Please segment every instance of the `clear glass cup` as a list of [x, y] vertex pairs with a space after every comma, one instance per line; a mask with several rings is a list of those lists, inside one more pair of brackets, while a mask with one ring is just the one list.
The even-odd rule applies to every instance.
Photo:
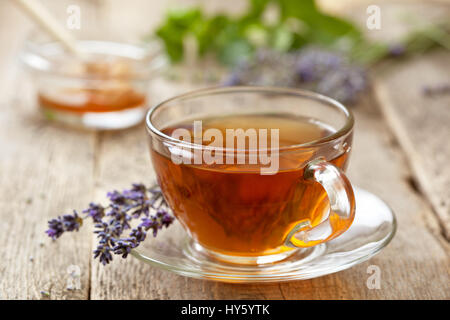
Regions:
[[77, 45], [83, 53], [82, 58], [68, 53], [61, 44], [39, 33], [33, 33], [27, 39], [19, 56], [23, 64], [30, 70], [36, 91], [36, 98], [39, 109], [47, 119], [61, 122], [75, 126], [93, 129], [121, 129], [136, 125], [144, 119], [147, 108], [147, 95], [149, 83], [166, 63], [165, 58], [160, 54], [158, 45], [151, 43], [145, 46], [119, 42], [94, 40], [79, 40]]
[[[163, 193], [175, 215], [193, 240], [190, 250], [206, 252], [210, 256], [229, 263], [250, 264], [272, 263], [286, 258], [301, 248], [308, 248], [330, 241], [345, 232], [351, 226], [355, 212], [355, 200], [352, 187], [344, 172], [347, 166], [352, 143], [353, 117], [350, 111], [337, 101], [321, 95], [306, 91], [283, 88], [259, 87], [226, 87], [201, 90], [185, 94], [160, 103], [148, 112], [146, 120], [153, 166]], [[173, 137], [163, 130], [176, 124], [230, 115], [275, 115], [318, 121], [330, 128], [330, 134], [313, 141], [269, 149], [270, 153], [279, 157], [279, 166], [278, 170], [268, 175], [253, 170], [247, 165], [234, 164], [230, 172], [227, 167], [212, 164], [192, 164], [174, 163], [172, 156], [181, 154], [185, 157], [193, 157], [197, 151], [205, 152], [211, 146], [181, 140]], [[250, 149], [232, 149], [235, 158], [241, 153], [249, 154]], [[215, 146], [214, 152], [225, 154], [228, 149]], [[259, 194], [253, 197], [253, 192], [264, 192], [263, 196]], [[285, 191], [279, 192], [281, 184]], [[251, 197], [259, 199], [257, 204]], [[244, 194], [235, 190], [245, 190]]]

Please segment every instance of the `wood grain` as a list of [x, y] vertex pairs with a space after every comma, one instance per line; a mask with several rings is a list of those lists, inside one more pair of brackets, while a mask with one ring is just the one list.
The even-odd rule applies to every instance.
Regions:
[[445, 51], [439, 51], [426, 56], [413, 59], [400, 63], [386, 65], [378, 71], [374, 79], [374, 89], [382, 111], [405, 152], [408, 163], [411, 167], [419, 188], [429, 200], [439, 220], [443, 235], [450, 241], [450, 167], [449, 163], [450, 155], [450, 94], [432, 96], [425, 94], [425, 88], [446, 85], [450, 85], [450, 53]]
[[[92, 198], [94, 157], [95, 133], [69, 130], [63, 127], [49, 124], [36, 114], [29, 81], [16, 62], [17, 53], [30, 26], [23, 15], [7, 1], [1, 1], [0, 6], [0, 43], [3, 44], [0, 56], [0, 143], [2, 150], [0, 157], [0, 240], [2, 244], [0, 267], [0, 299], [39, 299], [46, 298], [40, 291], [48, 292], [51, 299], [88, 299], [90, 284], [90, 265], [91, 249], [89, 241], [84, 240], [90, 236], [90, 228], [86, 227], [79, 233], [65, 237], [64, 241], [52, 243], [44, 233], [48, 219], [64, 212], [71, 213], [71, 209], [83, 206]], [[76, 277], [79, 271], [81, 289], [73, 291], [67, 289], [68, 281], [73, 279], [68, 273], [75, 270]]]

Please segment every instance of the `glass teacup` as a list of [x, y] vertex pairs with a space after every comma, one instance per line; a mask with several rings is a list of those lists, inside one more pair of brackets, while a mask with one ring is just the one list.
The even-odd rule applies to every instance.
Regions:
[[196, 246], [213, 257], [227, 262], [243, 264], [257, 264], [282, 260], [300, 248], [311, 247], [337, 237], [349, 228], [354, 218], [355, 204], [352, 186], [344, 173], [347, 165], [352, 141], [353, 117], [350, 111], [337, 101], [311, 92], [284, 88], [256, 87], [229, 87], [195, 91], [164, 101], [150, 110], [147, 115], [147, 119], [152, 162], [162, 191], [174, 214], [194, 241]]

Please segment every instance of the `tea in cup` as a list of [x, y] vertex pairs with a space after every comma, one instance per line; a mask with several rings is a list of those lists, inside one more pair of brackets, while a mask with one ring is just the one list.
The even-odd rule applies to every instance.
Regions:
[[265, 262], [274, 262], [285, 258], [300, 248], [310, 247], [331, 240], [346, 231], [353, 221], [355, 210], [355, 201], [352, 187], [344, 172], [347, 166], [352, 142], [353, 116], [343, 105], [327, 97], [305, 91], [283, 88], [247, 87], [229, 87], [202, 90], [182, 95], [168, 100], [156, 106], [149, 111], [147, 118], [152, 163], [161, 189], [174, 214], [194, 241], [213, 257], [232, 263], [249, 264], [258, 264], [263, 256]]

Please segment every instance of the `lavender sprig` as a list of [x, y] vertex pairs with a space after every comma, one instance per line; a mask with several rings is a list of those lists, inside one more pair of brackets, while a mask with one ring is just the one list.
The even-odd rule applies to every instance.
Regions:
[[[167, 227], [175, 220], [168, 212], [168, 206], [161, 192], [160, 188], [156, 185], [150, 188], [142, 184], [133, 184], [131, 189], [120, 192], [115, 190], [106, 194], [111, 204], [105, 207], [99, 204], [94, 203], [90, 203], [88, 208], [82, 211], [86, 217], [80, 217], [76, 211], [71, 215], [64, 215], [49, 221], [48, 224], [49, 229], [46, 232], [48, 236], [55, 240], [61, 236], [64, 232], [78, 231], [82, 224], [84, 219], [91, 218], [95, 224], [95, 232], [99, 240], [97, 247], [94, 251], [94, 258], [98, 258], [100, 262], [104, 265], [108, 264], [113, 258], [112, 253], [120, 255], [124, 258], [146, 238], [147, 231], [151, 229], [154, 238], [163, 227]], [[132, 219], [139, 219], [140, 217], [142, 222], [135, 228], [131, 228], [130, 223]], [[131, 229], [128, 237], [122, 237], [123, 231]]]
[[225, 80], [224, 85], [248, 85], [271, 86], [280, 86], [300, 88], [311, 90], [323, 94], [327, 95], [341, 102], [346, 103], [355, 102], [356, 98], [367, 87], [367, 82], [365, 70], [360, 66], [351, 62], [347, 56], [333, 51], [315, 47], [307, 47], [297, 51], [286, 53], [263, 49], [258, 51], [255, 55], [255, 59], [243, 63]]
[[46, 232], [48, 236], [54, 240], [61, 236], [64, 232], [69, 231], [74, 231], [74, 230], [78, 231], [83, 222], [82, 218], [78, 216], [77, 211], [76, 213], [75, 209], [73, 215], [64, 215], [57, 218], [53, 219], [48, 222], [49, 228]]

